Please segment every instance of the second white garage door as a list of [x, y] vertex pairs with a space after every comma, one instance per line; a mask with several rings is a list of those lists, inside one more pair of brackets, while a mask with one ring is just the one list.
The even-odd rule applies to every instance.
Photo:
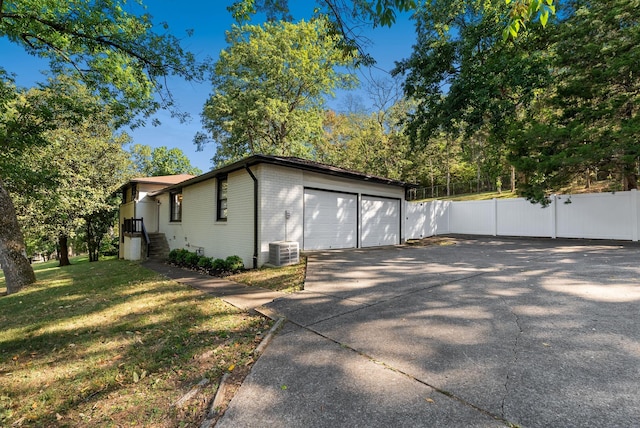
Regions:
[[304, 198], [304, 250], [310, 250], [340, 248], [355, 248], [357, 244], [357, 195], [345, 193], [332, 192], [314, 189], [305, 189]]
[[366, 247], [390, 245], [395, 245], [400, 243], [400, 201], [395, 199], [391, 199], [369, 196], [362, 196], [361, 201], [362, 229], [361, 246]]

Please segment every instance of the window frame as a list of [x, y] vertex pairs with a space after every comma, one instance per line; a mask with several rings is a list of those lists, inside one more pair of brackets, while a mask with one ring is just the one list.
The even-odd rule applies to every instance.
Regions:
[[[183, 203], [182, 190], [174, 192], [170, 192], [170, 212], [169, 221], [172, 223], [177, 223], [182, 221], [182, 207]], [[176, 202], [178, 202], [177, 207], [177, 211], [176, 208]]]
[[[216, 195], [216, 221], [222, 222], [226, 222], [228, 219], [228, 176], [221, 176], [217, 178]], [[224, 192], [222, 187], [225, 186]]]

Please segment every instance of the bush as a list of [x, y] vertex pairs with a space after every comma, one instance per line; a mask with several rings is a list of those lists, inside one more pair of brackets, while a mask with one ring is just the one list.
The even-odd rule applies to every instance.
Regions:
[[185, 257], [185, 264], [189, 267], [196, 268], [198, 265], [200, 259], [199, 255], [193, 252], [188, 252], [187, 250], [187, 254]]
[[226, 263], [225, 260], [218, 258], [212, 261], [212, 268], [217, 271], [226, 271], [227, 269]]
[[187, 262], [187, 258], [189, 255], [189, 251], [185, 249], [180, 249], [178, 253], [177, 262], [181, 265], [185, 265], [186, 267]]
[[178, 254], [179, 250], [177, 249], [173, 249], [175, 250], [171, 250], [168, 255], [168, 261], [171, 263], [177, 263], [178, 259]]
[[232, 255], [234, 256], [229, 256], [225, 261], [227, 269], [228, 270], [232, 272], [236, 272], [244, 269], [244, 264], [243, 259], [236, 255]]
[[202, 256], [199, 260], [197, 264], [198, 267], [203, 269], [208, 270], [212, 269], [213, 265], [213, 259], [208, 257]]

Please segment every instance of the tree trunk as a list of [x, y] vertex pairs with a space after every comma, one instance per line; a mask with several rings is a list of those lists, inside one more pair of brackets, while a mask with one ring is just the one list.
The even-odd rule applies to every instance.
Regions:
[[33, 270], [26, 255], [26, 249], [23, 236], [18, 221], [12, 199], [4, 187], [2, 180], [0, 180], [0, 266], [4, 273], [7, 290], [7, 294], [15, 293], [24, 287], [35, 282], [36, 278]]
[[511, 192], [514, 193], [515, 193], [516, 189], [516, 180], [515, 167], [513, 166], [511, 166]]
[[623, 182], [624, 186], [624, 190], [627, 191], [634, 189], [637, 189], [637, 176], [635, 172], [627, 172], [625, 174]]
[[59, 267], [70, 265], [69, 257], [68, 238], [66, 234], [59, 234]]

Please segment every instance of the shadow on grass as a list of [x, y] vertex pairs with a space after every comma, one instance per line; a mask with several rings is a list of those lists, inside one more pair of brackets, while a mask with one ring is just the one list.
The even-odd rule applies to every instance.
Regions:
[[139, 426], [175, 426], [181, 423], [197, 423], [202, 416], [208, 400], [200, 399], [183, 409], [170, 405], [203, 376], [215, 381], [232, 365], [251, 364], [253, 348], [268, 325], [264, 319], [241, 312], [217, 299], [158, 276], [134, 263], [114, 260], [97, 263], [77, 260], [72, 266], [52, 269], [47, 263], [36, 267], [39, 282], [21, 292], [0, 299], [0, 361], [0, 425], [21, 424], [44, 426], [79, 426], [107, 424], [135, 424]]

